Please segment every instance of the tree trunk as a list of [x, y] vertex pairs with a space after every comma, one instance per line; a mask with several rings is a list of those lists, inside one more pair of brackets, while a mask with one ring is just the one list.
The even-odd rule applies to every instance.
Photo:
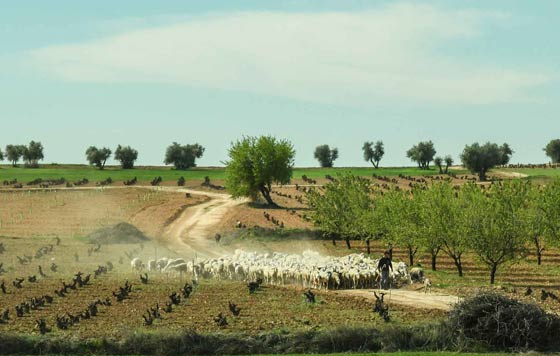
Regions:
[[393, 257], [393, 246], [394, 245], [390, 244], [388, 249], [389, 255], [389, 257], [392, 261]]
[[459, 256], [457, 256], [451, 255], [451, 256], [454, 261], [454, 263], [457, 269], [459, 277], [463, 277], [463, 272], [461, 258], [460, 254]]
[[537, 263], [539, 267], [540, 266], [542, 262], [542, 252], [544, 251], [544, 247], [542, 247], [538, 238], [538, 235], [535, 235], [533, 238], [534, 243], [536, 248], [537, 259]]
[[431, 265], [432, 271], [436, 271], [436, 263], [437, 257], [441, 249], [441, 247], [436, 247], [438, 248], [432, 248], [430, 249], [431, 259]]
[[494, 263], [492, 266], [491, 270], [490, 283], [493, 284], [494, 284], [495, 280], [495, 276], [497, 269], [497, 264]]
[[484, 169], [479, 172], [479, 181], [486, 181], [486, 169], [485, 171]]
[[366, 240], [367, 254], [370, 255], [371, 253], [370, 245], [370, 241], [371, 240], [367, 239]]
[[332, 233], [331, 234], [332, 242], [333, 246], [336, 246], [336, 234]]
[[267, 202], [270, 206], [278, 206], [273, 201], [271, 198], [270, 193], [270, 192], [264, 185], [260, 187], [260, 191], [263, 196]]
[[412, 267], [414, 264], [414, 257], [416, 253], [417, 249], [412, 250], [414, 249], [411, 247], [408, 248], [409, 252], [409, 259], [410, 265], [408, 266]]
[[346, 244], [348, 249], [351, 249], [350, 241], [349, 237], [347, 237], [345, 238]]

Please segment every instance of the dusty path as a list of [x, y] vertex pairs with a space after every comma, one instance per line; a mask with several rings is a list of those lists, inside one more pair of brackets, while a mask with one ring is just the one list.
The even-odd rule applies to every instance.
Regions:
[[[385, 294], [384, 301], [390, 305], [393, 304], [405, 305], [411, 307], [423, 309], [437, 309], [446, 311], [450, 310], [453, 305], [459, 301], [459, 297], [455, 296], [435, 293], [426, 293], [418, 291], [396, 289], [389, 291], [383, 291]], [[379, 290], [364, 289], [359, 290], [348, 290], [336, 291], [335, 293], [354, 296], [364, 297], [375, 302], [375, 297], [373, 293], [375, 291], [379, 294]]]
[[188, 254], [190, 258], [195, 255], [198, 257], [218, 257], [227, 253], [228, 251], [215, 242], [213, 235], [214, 227], [223, 217], [228, 211], [238, 205], [245, 203], [248, 200], [242, 199], [233, 199], [230, 195], [184, 189], [173, 189], [173, 190], [184, 193], [204, 195], [211, 199], [207, 202], [193, 206], [186, 209], [181, 216], [168, 226], [163, 235], [172, 245]]

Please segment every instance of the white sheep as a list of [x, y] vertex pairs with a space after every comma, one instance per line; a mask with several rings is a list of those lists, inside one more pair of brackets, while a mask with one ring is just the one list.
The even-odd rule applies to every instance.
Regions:
[[140, 258], [135, 258], [131, 260], [131, 267], [132, 271], [141, 271], [143, 270], [145, 266], [143, 262], [142, 262]]
[[158, 270], [157, 261], [155, 260], [149, 260], [148, 263], [148, 270], [151, 271], [156, 271]]

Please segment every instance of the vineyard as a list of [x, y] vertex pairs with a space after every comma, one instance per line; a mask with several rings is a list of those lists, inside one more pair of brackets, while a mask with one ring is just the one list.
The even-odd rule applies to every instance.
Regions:
[[[126, 255], [147, 258], [153, 254], [154, 248], [151, 244], [139, 245], [104, 246], [98, 247], [62, 240], [58, 246], [56, 239], [35, 239], [33, 245], [21, 246], [17, 240], [3, 240], [4, 251], [1, 255], [3, 262], [1, 279], [5, 289], [0, 298], [0, 311], [4, 312], [0, 330], [28, 334], [40, 334], [39, 321], [45, 321], [44, 332], [82, 338], [105, 337], [118, 337], [135, 330], [181, 330], [188, 328], [201, 332], [236, 332], [257, 333], [267, 330], [308, 330], [338, 326], [363, 326], [382, 325], [383, 321], [371, 312], [371, 303], [365, 299], [350, 298], [325, 291], [316, 291], [316, 303], [309, 303], [298, 288], [263, 285], [250, 294], [246, 283], [214, 279], [193, 281], [192, 276], [151, 272], [146, 275], [130, 271], [130, 260]], [[427, 316], [438, 317], [442, 312], [394, 306], [392, 320], [414, 322]], [[22, 262], [7, 262], [6, 256], [15, 252], [21, 254]], [[157, 316], [149, 326], [143, 317], [154, 312]], [[229, 309], [230, 301], [241, 311], [235, 317]], [[214, 320], [221, 313], [228, 324], [222, 325]], [[126, 285], [131, 285], [130, 290], [120, 297]], [[185, 286], [192, 287], [192, 292], [185, 293]], [[175, 292], [179, 300], [170, 298]], [[16, 287], [19, 277], [24, 280]], [[44, 245], [45, 249], [32, 248]], [[18, 315], [20, 306], [23, 311]]]

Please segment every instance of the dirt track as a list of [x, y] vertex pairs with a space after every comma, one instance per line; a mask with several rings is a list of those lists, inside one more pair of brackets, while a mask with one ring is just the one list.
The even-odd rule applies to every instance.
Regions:
[[[446, 311], [450, 310], [453, 305], [459, 301], [459, 297], [435, 293], [427, 293], [416, 291], [394, 289], [390, 291], [383, 291], [385, 294], [384, 301], [390, 305], [393, 303], [422, 309], [437, 309]], [[348, 290], [336, 291], [336, 293], [347, 295], [363, 297], [373, 301], [375, 301], [374, 291], [379, 295], [379, 290], [369, 290], [362, 289], [360, 290]]]

